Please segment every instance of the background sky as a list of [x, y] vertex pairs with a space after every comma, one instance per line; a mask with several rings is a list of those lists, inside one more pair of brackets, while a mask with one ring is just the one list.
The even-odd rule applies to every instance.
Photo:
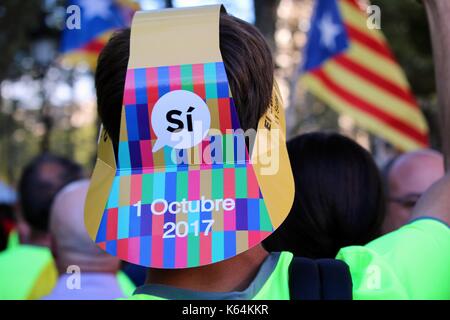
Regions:
[[[228, 12], [233, 15], [238, 17], [251, 23], [253, 23], [255, 18], [254, 13], [253, 0], [192, 0], [173, 0], [173, 5], [176, 7], [184, 7], [195, 6], [220, 3], [224, 4]], [[142, 9], [147, 10], [162, 8], [164, 5], [164, 1], [156, 0], [140, 0], [141, 5]]]

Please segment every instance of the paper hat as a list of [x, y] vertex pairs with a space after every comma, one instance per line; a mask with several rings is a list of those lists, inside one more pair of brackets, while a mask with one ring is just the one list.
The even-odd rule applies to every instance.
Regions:
[[274, 88], [272, 102], [266, 114], [260, 120], [250, 157], [234, 105], [219, 47], [219, 22], [222, 6], [201, 7], [135, 13], [131, 30], [130, 53], [124, 93], [117, 166], [111, 141], [104, 130], [100, 133], [97, 162], [93, 174], [85, 208], [85, 223], [89, 234], [99, 247], [111, 254], [131, 263], [156, 268], [185, 268], [206, 265], [230, 258], [258, 244], [283, 222], [291, 207], [294, 195], [294, 185], [285, 142], [285, 122], [278, 88]]

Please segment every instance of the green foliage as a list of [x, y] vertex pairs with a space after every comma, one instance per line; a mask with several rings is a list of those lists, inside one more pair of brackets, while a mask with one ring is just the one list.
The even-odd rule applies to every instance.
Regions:
[[[23, 75], [30, 75], [33, 79], [42, 80], [50, 66], [40, 65], [36, 60], [33, 49], [37, 41], [44, 39], [52, 43], [57, 47], [63, 25], [66, 0], [1, 0], [0, 5], [0, 46], [2, 54], [0, 58], [0, 85], [3, 80], [16, 79]], [[17, 117], [19, 110], [5, 110], [6, 103], [0, 96], [0, 178], [12, 184], [16, 183], [24, 166], [35, 156], [41, 152], [42, 134], [35, 126], [26, 125], [27, 121], [31, 120], [35, 123], [42, 124], [42, 110], [26, 111], [26, 117]], [[74, 128], [69, 125], [56, 124], [49, 133], [50, 139], [50, 152], [65, 156], [79, 162], [89, 170], [92, 166], [95, 154], [97, 129], [94, 125], [89, 125], [79, 128]], [[51, 115], [60, 114], [60, 106], [52, 106]], [[61, 121], [62, 117], [55, 116], [53, 121]], [[49, 63], [54, 65], [54, 60]]]
[[427, 118], [430, 130], [430, 137], [431, 145], [436, 148], [440, 148], [441, 143], [439, 134], [438, 117], [438, 108], [436, 100], [436, 90], [434, 70], [434, 65], [429, 27], [425, 8], [421, 1], [415, 0], [404, 0], [400, 1], [386, 0], [372, 0], [371, 3], [380, 7], [381, 11], [381, 30], [385, 35], [394, 54], [405, 72], [413, 92], [416, 97], [421, 108]]
[[434, 79], [434, 69], [430, 36], [425, 8], [421, 2], [416, 0], [404, 0], [400, 1], [386, 0], [374, 0], [370, 3], [377, 5], [381, 8], [381, 30], [385, 35], [394, 54], [403, 68], [411, 85], [413, 91], [416, 95], [429, 98], [435, 95], [436, 89]]

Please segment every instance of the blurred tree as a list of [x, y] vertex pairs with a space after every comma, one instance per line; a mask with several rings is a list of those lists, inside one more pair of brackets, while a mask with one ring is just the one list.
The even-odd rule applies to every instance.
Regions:
[[[84, 165], [91, 166], [90, 162], [95, 146], [95, 127], [91, 125], [86, 127], [75, 127], [71, 122], [72, 113], [67, 113], [67, 108], [80, 113], [80, 109], [73, 100], [68, 107], [51, 101], [49, 96], [56, 90], [56, 86], [64, 82], [73, 90], [73, 84], [69, 80], [72, 71], [66, 70], [60, 67], [55, 59], [61, 31], [65, 23], [66, 0], [30, 0], [26, 1], [8, 0], [1, 0], [0, 5], [0, 45], [2, 52], [0, 59], [0, 94], [8, 94], [8, 99], [0, 95], [0, 176], [12, 183], [16, 182], [24, 165], [36, 154], [43, 151], [50, 151], [81, 160]], [[24, 92], [15, 92], [21, 97], [30, 97], [34, 102], [38, 101], [39, 109], [30, 108], [13, 98], [11, 101], [11, 85], [5, 90], [5, 83], [22, 83], [20, 87]], [[25, 89], [24, 78], [29, 82], [38, 87], [37, 92]], [[82, 145], [76, 142], [82, 140]]]
[[450, 21], [447, 16], [450, 10], [450, 2], [446, 1], [428, 0], [422, 1], [426, 7], [433, 49], [433, 53], [436, 76], [436, 82], [438, 101], [440, 108], [439, 116], [441, 128], [442, 149], [446, 162], [446, 170], [450, 171], [450, 63], [448, 59], [450, 52]]
[[401, 1], [383, 0], [372, 0], [371, 3], [380, 7], [381, 11], [381, 30], [385, 35], [393, 52], [405, 71], [414, 93], [419, 96], [426, 97], [434, 96], [436, 92], [435, 82], [430, 79], [434, 79], [434, 68], [430, 36], [425, 8], [422, 3], [416, 0], [405, 0]]
[[434, 73], [434, 64], [428, 23], [425, 8], [421, 1], [413, 0], [394, 1], [390, 0], [372, 0], [371, 4], [378, 5], [381, 10], [381, 31], [384, 33], [395, 56], [405, 72], [413, 92], [416, 96], [419, 104], [425, 115], [429, 123], [431, 145], [436, 148], [440, 148], [442, 144], [439, 132], [438, 113], [435, 78]]
[[272, 51], [275, 51], [275, 43], [274, 36], [276, 28], [277, 16], [277, 10], [280, 0], [254, 0], [255, 16], [255, 25], [261, 32], [265, 37], [271, 47]]
[[2, 49], [2, 56], [0, 60], [0, 81], [6, 78], [14, 78], [20, 76], [25, 72], [29, 72], [36, 76], [39, 70], [36, 70], [36, 58], [33, 54], [33, 49], [37, 43], [43, 39], [47, 39], [57, 44], [59, 40], [59, 33], [62, 27], [61, 22], [54, 17], [57, 13], [64, 9], [64, 0], [53, 0], [49, 1], [35, 0], [22, 1], [10, 0], [2, 0], [0, 3], [0, 46]]
[[29, 49], [30, 39], [30, 31], [37, 28], [40, 22], [39, 18], [41, 11], [41, 1], [37, 0], [24, 1], [12, 1], [5, 0], [0, 3], [0, 46], [2, 49], [2, 57], [0, 60], [0, 81], [7, 76], [16, 75], [18, 74], [14, 68], [17, 62], [16, 55], [18, 52]]

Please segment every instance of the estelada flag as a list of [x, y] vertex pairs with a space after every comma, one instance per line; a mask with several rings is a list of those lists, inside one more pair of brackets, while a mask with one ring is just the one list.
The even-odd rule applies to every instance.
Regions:
[[[93, 69], [95, 69], [98, 56], [113, 32], [118, 29], [124, 28], [130, 26], [133, 15], [140, 7], [138, 3], [128, 0], [70, 0], [67, 4], [67, 11], [66, 24], [62, 36], [60, 48], [61, 55], [61, 62], [66, 64], [73, 65], [83, 61], [87, 63]], [[78, 26], [74, 23], [68, 23], [68, 19], [78, 19]], [[80, 17], [74, 17], [77, 13]]]
[[360, 126], [385, 139], [401, 150], [406, 151], [428, 146], [428, 129], [425, 118], [421, 112], [411, 91], [405, 75], [393, 56], [383, 35], [378, 29], [369, 29], [367, 25], [367, 15], [358, 5], [356, 0], [317, 0], [308, 37], [302, 71], [301, 80], [308, 90], [337, 111], [351, 116]]

